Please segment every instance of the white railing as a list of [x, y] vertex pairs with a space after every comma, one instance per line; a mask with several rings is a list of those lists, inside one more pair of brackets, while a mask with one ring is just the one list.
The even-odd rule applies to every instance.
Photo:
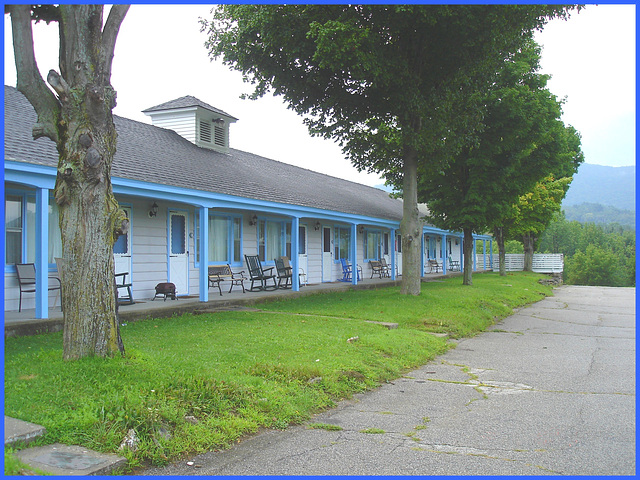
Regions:
[[[534, 254], [533, 256], [532, 271], [539, 273], [559, 273], [563, 272], [563, 254]], [[522, 271], [524, 267], [524, 254], [505, 254], [505, 267], [506, 271]], [[499, 259], [498, 254], [493, 254], [493, 271], [499, 271]]]

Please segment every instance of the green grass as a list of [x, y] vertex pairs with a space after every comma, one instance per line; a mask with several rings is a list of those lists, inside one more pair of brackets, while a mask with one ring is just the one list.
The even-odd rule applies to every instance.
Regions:
[[[430, 334], [437, 331], [456, 337], [473, 335], [512, 312], [512, 308], [536, 301], [551, 293], [551, 288], [537, 284], [540, 274], [516, 274], [503, 278], [493, 274], [474, 275], [474, 286], [464, 287], [459, 278], [423, 285], [420, 297], [403, 297], [397, 288], [330, 293], [260, 304], [261, 312], [225, 312], [132, 322], [120, 328], [127, 354], [124, 358], [106, 359], [92, 358], [69, 362], [62, 361], [62, 333], [5, 339], [5, 414], [45, 426], [48, 433], [36, 443], [78, 444], [102, 452], [116, 452], [128, 429], [134, 428], [141, 442], [137, 452], [123, 451], [129, 462], [129, 471], [147, 463], [161, 465], [194, 453], [226, 448], [241, 437], [264, 427], [285, 429], [289, 424], [304, 422], [311, 414], [333, 406], [334, 402], [398, 377], [449, 349], [446, 339]], [[400, 326], [393, 331], [364, 320], [395, 322]], [[358, 335], [359, 341], [348, 344], [347, 339]]]

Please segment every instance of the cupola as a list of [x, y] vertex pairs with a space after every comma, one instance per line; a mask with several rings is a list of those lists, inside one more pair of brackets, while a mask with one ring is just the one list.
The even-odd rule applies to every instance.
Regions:
[[238, 119], [218, 109], [207, 104], [192, 96], [185, 96], [147, 109], [142, 112], [151, 117], [153, 125], [164, 128], [171, 129], [191, 142], [200, 147], [227, 153], [229, 149], [229, 124], [236, 122]]

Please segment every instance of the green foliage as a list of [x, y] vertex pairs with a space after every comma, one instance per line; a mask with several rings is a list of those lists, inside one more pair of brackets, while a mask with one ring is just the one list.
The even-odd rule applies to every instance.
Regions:
[[430, 213], [429, 219], [437, 226], [452, 230], [472, 229], [477, 232], [489, 230], [502, 225], [503, 219], [511, 214], [518, 199], [532, 189], [536, 183], [553, 171], [574, 170], [582, 160], [578, 142], [578, 150], [569, 147], [569, 134], [561, 120], [561, 103], [546, 87], [548, 76], [539, 73], [540, 47], [530, 38], [525, 45], [505, 62], [497, 75], [497, 80], [488, 84], [483, 94], [483, 102], [486, 106], [482, 129], [469, 144], [456, 155], [448, 159], [444, 168], [435, 171], [420, 170], [419, 199], [429, 204]]
[[[398, 296], [398, 288], [332, 293], [262, 304], [260, 312], [233, 311], [141, 321], [122, 326], [122, 335], [128, 346], [126, 358], [87, 358], [72, 362], [62, 361], [62, 332], [27, 337], [9, 338], [5, 341], [5, 414], [45, 426], [48, 433], [35, 444], [63, 443], [80, 445], [102, 452], [116, 452], [128, 430], [134, 428], [141, 442], [137, 452], [124, 451], [131, 469], [146, 463], [165, 464], [184, 455], [226, 447], [260, 427], [279, 428], [308, 419], [311, 414], [334, 405], [336, 401], [377, 386], [429, 361], [449, 348], [446, 339], [432, 335], [435, 331], [455, 337], [477, 334], [497, 319], [511, 314], [512, 309], [537, 300], [550, 293], [552, 288], [538, 284], [539, 275], [513, 275], [506, 280], [494, 274], [481, 274], [473, 287], [464, 289], [455, 279], [426, 285], [419, 297]], [[398, 322], [398, 329], [388, 330], [370, 321]], [[358, 342], [346, 342], [356, 335]]]
[[568, 221], [561, 213], [549, 226], [541, 237], [538, 250], [542, 253], [563, 253], [565, 257], [565, 270], [564, 275], [566, 283], [581, 285], [635, 286], [635, 231], [623, 228], [616, 224], [608, 225], [598, 225], [591, 223], [582, 224], [576, 221]]
[[616, 223], [623, 230], [635, 229], [635, 212], [630, 210], [622, 210], [612, 206], [593, 203], [583, 203], [578, 205], [564, 205], [563, 209], [568, 220], [574, 220], [583, 223], [592, 223], [604, 225]]

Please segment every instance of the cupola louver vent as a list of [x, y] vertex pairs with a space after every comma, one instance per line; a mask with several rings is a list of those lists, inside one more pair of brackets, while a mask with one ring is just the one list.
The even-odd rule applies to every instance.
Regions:
[[[200, 123], [200, 139], [202, 142], [211, 143], [212, 139], [211, 125], [208, 121], [201, 120]], [[216, 133], [216, 143], [218, 143], [217, 140], [217, 130]]]

